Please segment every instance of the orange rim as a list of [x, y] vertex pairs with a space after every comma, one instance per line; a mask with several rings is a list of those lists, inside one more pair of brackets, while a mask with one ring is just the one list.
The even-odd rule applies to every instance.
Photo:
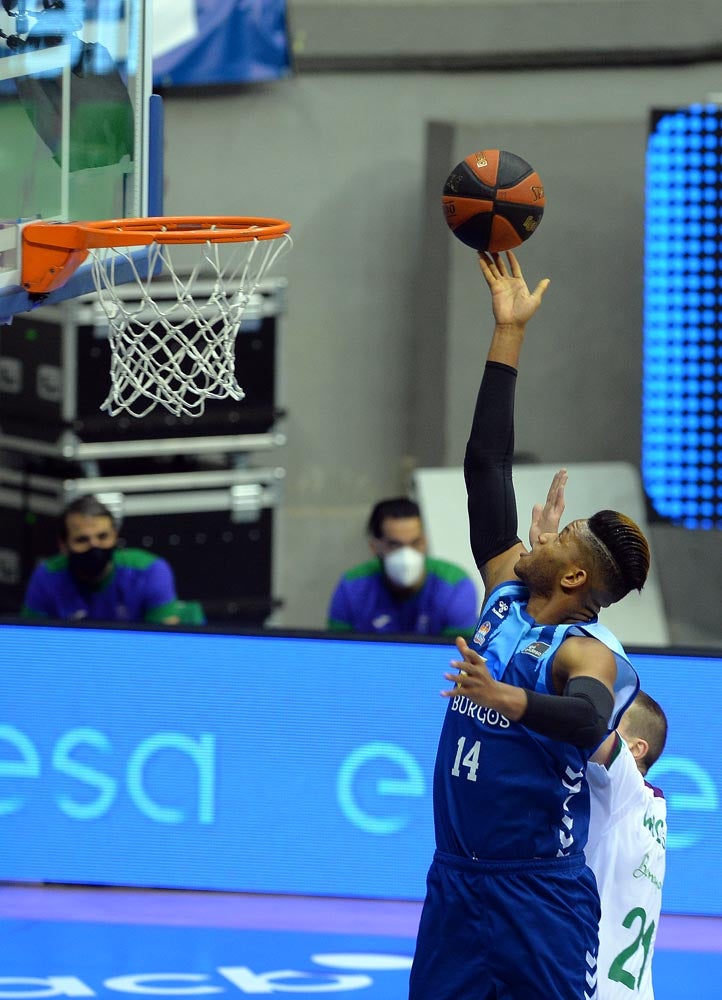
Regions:
[[278, 238], [290, 230], [290, 223], [284, 220], [255, 217], [178, 216], [172, 217], [140, 218], [74, 223], [82, 231], [87, 231], [89, 247], [104, 246], [144, 245], [152, 242], [165, 243], [241, 242]]
[[209, 242], [227, 243], [277, 239], [289, 232], [291, 224], [284, 220], [261, 217], [233, 216], [169, 216], [159, 217], [88, 221], [66, 223], [40, 222], [28, 224], [23, 230], [23, 250], [22, 285], [30, 295], [43, 295], [63, 285], [84, 261], [90, 249], [161, 244], [197, 244]]

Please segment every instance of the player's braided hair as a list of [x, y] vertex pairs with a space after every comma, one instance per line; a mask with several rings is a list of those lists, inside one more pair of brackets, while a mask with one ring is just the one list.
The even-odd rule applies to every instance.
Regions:
[[602, 562], [602, 573], [605, 585], [614, 603], [634, 589], [640, 592], [647, 578], [650, 562], [650, 552], [648, 542], [638, 525], [627, 516], [613, 510], [602, 510], [593, 515], [587, 522], [590, 530], [606, 551], [610, 558]]

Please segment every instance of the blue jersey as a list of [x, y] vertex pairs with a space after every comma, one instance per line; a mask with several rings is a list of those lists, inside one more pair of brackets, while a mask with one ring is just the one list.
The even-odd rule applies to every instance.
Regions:
[[348, 571], [340, 580], [333, 594], [328, 613], [328, 628], [334, 631], [352, 631], [362, 633], [441, 635], [472, 634], [478, 615], [478, 601], [475, 587], [472, 581], [460, 567], [443, 560], [427, 557], [425, 561], [426, 574], [423, 585], [416, 593], [401, 599], [393, 593], [386, 582], [379, 558], [370, 560]]
[[[590, 804], [585, 772], [592, 749], [586, 750], [542, 736], [492, 710], [478, 706], [465, 697], [450, 697], [439, 745], [434, 776], [434, 814], [437, 848], [449, 854], [474, 859], [516, 860], [565, 857], [583, 852], [588, 833]], [[552, 678], [552, 660], [562, 641], [571, 635], [594, 637], [608, 646], [616, 658], [615, 708], [610, 723], [610, 731], [639, 689], [639, 680], [622, 647], [610, 631], [596, 621], [588, 624], [538, 625], [526, 612], [528, 592], [521, 582], [507, 582], [494, 590], [484, 605], [472, 645], [486, 660], [488, 669], [496, 679], [545, 694], [556, 694]]]
[[32, 573], [25, 596], [22, 612], [25, 617], [65, 620], [148, 622], [159, 622], [173, 614], [176, 597], [174, 580], [170, 566], [164, 559], [140, 549], [127, 548], [114, 551], [112, 572], [97, 585], [89, 586], [79, 583], [69, 571], [67, 555], [58, 555], [39, 564]]

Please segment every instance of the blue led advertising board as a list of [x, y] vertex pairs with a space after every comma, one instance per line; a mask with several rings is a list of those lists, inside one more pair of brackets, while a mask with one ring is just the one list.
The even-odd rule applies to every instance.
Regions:
[[[402, 899], [423, 899], [426, 871], [433, 852], [431, 785], [435, 749], [446, 703], [439, 695], [454, 647], [442, 642], [377, 641], [321, 636], [220, 634], [209, 631], [148, 630], [0, 624], [3, 682], [0, 691], [0, 881], [98, 884]], [[722, 700], [722, 656], [631, 653], [645, 689], [665, 707], [671, 725], [667, 749], [649, 779], [664, 789], [669, 807], [669, 849], [664, 903], [666, 912], [722, 915], [722, 731], [716, 715]]]
[[722, 204], [722, 107], [712, 103], [654, 113], [646, 153], [644, 289], [644, 355], [642, 409], [642, 478], [654, 511], [672, 523], [695, 530], [722, 528], [722, 297], [720, 291], [722, 238], [719, 221]]

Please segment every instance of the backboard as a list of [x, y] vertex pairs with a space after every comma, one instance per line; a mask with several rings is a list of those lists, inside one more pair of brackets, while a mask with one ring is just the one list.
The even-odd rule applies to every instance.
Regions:
[[[0, 0], [0, 288], [0, 323], [34, 305], [20, 285], [23, 227], [30, 222], [128, 218], [160, 213], [160, 183], [149, 185], [149, 176], [161, 177], [160, 153], [162, 128], [160, 98], [150, 98], [152, 76], [150, 36], [152, 3], [141, 0], [33, 0]], [[69, 283], [46, 297], [46, 303], [85, 293], [93, 288], [88, 268], [80, 268]]]

